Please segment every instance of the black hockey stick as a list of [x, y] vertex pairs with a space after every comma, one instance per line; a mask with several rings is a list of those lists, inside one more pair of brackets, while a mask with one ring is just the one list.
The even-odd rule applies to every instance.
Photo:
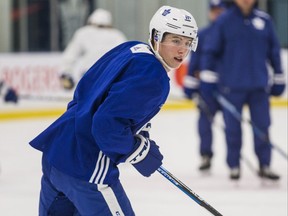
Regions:
[[287, 160], [288, 160], [288, 157], [286, 152], [279, 147], [275, 145], [273, 145], [266, 134], [256, 126], [254, 122], [253, 122], [249, 119], [244, 119], [241, 114], [237, 111], [236, 107], [224, 97], [220, 94], [215, 94], [215, 96], [218, 102], [234, 116], [237, 120], [241, 122], [245, 122], [249, 123], [252, 127], [254, 131], [254, 132], [260, 139], [268, 144], [281, 155]]
[[167, 179], [177, 187], [181, 190], [192, 199], [201, 206], [203, 207], [215, 216], [224, 216], [206, 202], [194, 192], [187, 186], [174, 176], [164, 168], [161, 166], [160, 166], [157, 171], [163, 176]]
[[[209, 106], [207, 104], [200, 94], [198, 94], [196, 98], [197, 99], [196, 102], [198, 106], [203, 112], [206, 116], [211, 124], [215, 124], [214, 117], [214, 116], [210, 110]], [[222, 129], [225, 130], [224, 127], [225, 126], [221, 126]]]

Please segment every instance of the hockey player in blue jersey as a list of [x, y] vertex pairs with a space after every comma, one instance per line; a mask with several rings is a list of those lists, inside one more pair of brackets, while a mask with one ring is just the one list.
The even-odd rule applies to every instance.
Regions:
[[[251, 119], [259, 129], [269, 137], [268, 132], [270, 124], [269, 95], [278, 96], [283, 93], [285, 86], [285, 80], [281, 66], [280, 51], [279, 43], [270, 16], [255, 7], [256, 0], [234, 0], [234, 5], [216, 20], [210, 40], [204, 46], [204, 65], [200, 74], [201, 79], [205, 84], [206, 91], [217, 96], [217, 93], [212, 93], [218, 82], [218, 92], [235, 106], [238, 112], [241, 113], [244, 105], [248, 106], [250, 113]], [[230, 178], [236, 180], [240, 178], [241, 170], [240, 164], [242, 140], [241, 122], [233, 116], [229, 110], [223, 107], [223, 115], [225, 123], [226, 140], [228, 149], [227, 156], [227, 160], [230, 170]], [[280, 176], [271, 170], [271, 147], [268, 142], [260, 137], [254, 132], [254, 147], [259, 163], [259, 176], [267, 179], [278, 180]], [[271, 64], [273, 70], [272, 85], [269, 84], [269, 75], [267, 66], [267, 62]], [[220, 57], [221, 63], [221, 68], [217, 71], [212, 70]]]
[[[206, 40], [207, 40], [214, 35], [211, 35], [211, 31], [214, 25], [214, 21], [222, 14], [225, 8], [224, 3], [220, 0], [211, 0], [209, 3], [209, 12], [208, 17], [211, 23], [206, 27], [200, 30], [198, 34], [199, 40], [197, 51], [190, 56], [188, 71], [187, 75], [185, 76], [183, 88], [185, 95], [188, 99], [195, 99], [196, 96], [196, 101], [198, 100], [199, 115], [198, 126], [198, 130], [200, 138], [200, 147], [201, 163], [198, 170], [204, 171], [209, 170], [211, 165], [211, 160], [213, 156], [212, 141], [213, 143], [212, 130], [212, 125], [213, 119], [217, 111], [220, 110], [220, 106], [216, 99], [212, 96], [206, 94], [201, 87], [201, 83], [199, 79], [199, 73], [201, 69], [201, 65], [203, 50], [202, 50]], [[217, 71], [217, 68], [214, 69]]]
[[149, 136], [148, 130], [150, 126], [148, 121], [159, 112], [169, 93], [169, 79], [167, 73], [171, 69], [179, 67], [191, 50], [195, 51], [197, 44], [197, 25], [192, 15], [184, 10], [168, 6], [163, 6], [155, 13], [150, 22], [149, 32], [150, 34], [149, 45], [138, 41], [132, 41], [124, 43], [108, 52], [93, 65], [85, 74], [76, 87], [73, 99], [68, 105], [66, 112], [46, 129], [30, 142], [33, 147], [43, 152], [42, 163], [43, 174], [41, 184], [39, 215], [43, 216], [50, 215], [75, 215], [126, 216], [135, 215], [128, 198], [119, 180], [119, 172], [117, 165], [125, 162], [130, 163], [144, 176], [148, 177], [160, 167], [163, 157], [157, 145]]

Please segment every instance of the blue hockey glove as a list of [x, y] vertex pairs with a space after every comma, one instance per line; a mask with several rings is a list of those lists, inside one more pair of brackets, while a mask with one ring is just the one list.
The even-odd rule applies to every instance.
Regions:
[[184, 93], [186, 98], [188, 99], [192, 99], [198, 92], [199, 88], [199, 80], [196, 78], [192, 76], [188, 75], [186, 75], [184, 79], [183, 88]]
[[10, 102], [17, 103], [18, 101], [18, 96], [15, 90], [11, 88], [8, 88], [6, 93], [4, 97], [4, 101], [6, 102]]
[[270, 93], [272, 96], [279, 96], [283, 93], [285, 89], [285, 85], [283, 84], [275, 84], [273, 85], [272, 85]]
[[74, 80], [72, 76], [66, 73], [63, 73], [60, 77], [60, 83], [64, 89], [68, 90], [72, 90], [74, 88], [75, 84]]
[[126, 160], [126, 162], [128, 162], [132, 164], [143, 176], [148, 177], [158, 169], [162, 164], [163, 157], [159, 150], [159, 148], [154, 141], [147, 138], [140, 134], [137, 134], [135, 137], [137, 140], [135, 147], [136, 151], [135, 149], [132, 154], [130, 154]]
[[285, 88], [285, 78], [283, 74], [275, 74], [273, 78], [273, 84], [270, 90], [270, 94], [273, 96], [279, 96], [284, 92]]
[[200, 94], [206, 102], [207, 101], [215, 99], [215, 94], [217, 94], [218, 90], [218, 74], [215, 72], [207, 70], [205, 70], [200, 72]]
[[5, 102], [12, 102], [17, 103], [18, 101], [18, 95], [16, 91], [12, 88], [8, 86], [2, 81], [0, 81], [0, 95], [3, 95], [3, 98]]

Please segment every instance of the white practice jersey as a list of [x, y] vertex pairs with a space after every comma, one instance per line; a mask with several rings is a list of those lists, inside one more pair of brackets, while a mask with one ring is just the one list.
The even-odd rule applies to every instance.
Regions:
[[68, 73], [72, 75], [75, 80], [79, 80], [86, 71], [104, 54], [111, 49], [127, 40], [124, 34], [120, 31], [114, 28], [101, 28], [91, 25], [87, 25], [77, 30], [65, 50], [63, 54], [63, 62], [60, 73]]

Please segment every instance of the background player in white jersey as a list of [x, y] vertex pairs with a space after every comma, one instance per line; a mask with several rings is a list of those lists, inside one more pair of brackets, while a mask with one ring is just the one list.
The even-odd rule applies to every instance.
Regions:
[[77, 85], [73, 99], [68, 105], [67, 111], [51, 125], [30, 142], [33, 147], [43, 152], [42, 166], [43, 174], [41, 184], [39, 215], [75, 215], [100, 215], [131, 216], [135, 215], [128, 198], [119, 180], [119, 171], [117, 165], [125, 162], [130, 163], [144, 176], [148, 177], [161, 166], [163, 157], [157, 144], [150, 138], [148, 130], [150, 126], [148, 122], [159, 112], [169, 93], [169, 78], [167, 72], [180, 66], [191, 50], [196, 50], [197, 42], [197, 25], [192, 15], [187, 11], [168, 6], [163, 6], [155, 13], [150, 22], [150, 45], [137, 41], [126, 42], [111, 50], [98, 60], [85, 74]]
[[76, 31], [68, 45], [64, 51], [62, 60], [60, 80], [62, 86], [66, 89], [73, 89], [75, 82], [78, 82], [85, 72], [103, 55], [111, 49], [127, 40], [125, 35], [121, 31], [117, 29], [112, 27], [112, 16], [110, 12], [106, 10], [99, 8], [94, 11], [89, 17], [87, 21], [87, 25], [80, 28]]

